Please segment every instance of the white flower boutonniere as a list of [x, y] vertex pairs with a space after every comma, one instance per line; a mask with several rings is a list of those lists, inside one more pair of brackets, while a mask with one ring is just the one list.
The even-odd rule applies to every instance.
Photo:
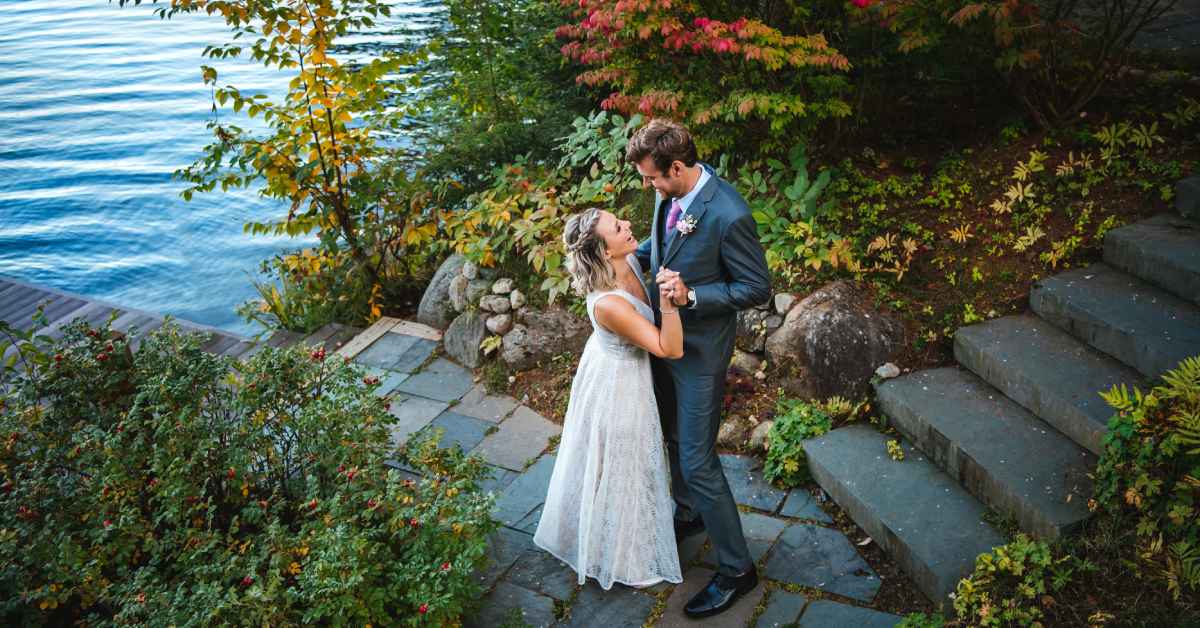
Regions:
[[680, 219], [676, 225], [677, 230], [683, 235], [688, 235], [696, 228], [697, 222], [697, 218], [692, 215], [686, 215]]

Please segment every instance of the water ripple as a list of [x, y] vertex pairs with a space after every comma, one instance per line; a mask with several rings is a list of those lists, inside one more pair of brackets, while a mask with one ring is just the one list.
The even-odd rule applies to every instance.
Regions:
[[[0, 274], [238, 331], [255, 331], [235, 316], [234, 306], [254, 295], [249, 280], [261, 259], [304, 242], [244, 236], [241, 224], [280, 214], [281, 206], [250, 192], [209, 195], [185, 204], [178, 195], [185, 186], [170, 174], [194, 161], [211, 138], [205, 125], [211, 116], [211, 90], [201, 82], [200, 64], [216, 66], [222, 84], [235, 84], [245, 93], [283, 94], [288, 78], [249, 61], [204, 59], [204, 46], [228, 42], [229, 34], [221, 20], [205, 15], [183, 15], [160, 21], [149, 5], [121, 8], [104, 0], [0, 0]], [[445, 15], [437, 2], [411, 0], [398, 3], [393, 20], [348, 39], [340, 54], [350, 55], [384, 46], [409, 49]]]

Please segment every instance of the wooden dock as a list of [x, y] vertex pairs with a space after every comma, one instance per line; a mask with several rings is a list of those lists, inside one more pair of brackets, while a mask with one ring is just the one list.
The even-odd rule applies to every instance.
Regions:
[[[34, 316], [38, 307], [42, 307], [49, 324], [39, 332], [56, 339], [62, 336], [64, 327], [71, 322], [82, 319], [93, 325], [101, 325], [115, 315], [111, 329], [131, 335], [131, 345], [136, 348], [144, 337], [162, 326], [168, 318], [159, 314], [122, 306], [47, 287], [35, 285], [9, 277], [0, 276], [0, 319], [23, 332], [35, 326]], [[302, 343], [307, 346], [321, 344], [331, 353], [358, 334], [360, 329], [332, 323], [308, 335], [279, 330], [263, 341], [185, 320], [171, 317], [171, 321], [185, 330], [207, 336], [201, 349], [210, 353], [238, 358], [247, 358], [263, 346], [284, 347]]]

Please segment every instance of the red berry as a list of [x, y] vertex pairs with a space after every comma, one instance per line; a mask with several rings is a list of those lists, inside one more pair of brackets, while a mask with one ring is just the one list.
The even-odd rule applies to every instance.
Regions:
[[420, 526], [418, 519], [414, 517], [415, 518], [411, 518], [409, 523], [411, 527], [415, 528]]
[[427, 613], [428, 609], [428, 605], [426, 604], [421, 604], [418, 610], [420, 614], [424, 614]]
[[103, 524], [105, 528], [108, 528], [112, 526], [112, 524], [111, 520], [107, 519], [105, 520], [104, 520]]
[[60, 363], [64, 358], [65, 357], [61, 354], [55, 354], [54, 359], [56, 363]]
[[253, 584], [254, 580], [251, 576], [245, 576], [241, 582], [242, 586], [247, 587]]
[[100, 362], [106, 361], [108, 359], [108, 355], [104, 353], [101, 353], [96, 356], [96, 360]]
[[308, 504], [308, 506], [310, 510], [314, 510], [317, 508], [318, 504], [317, 500], [314, 497]]
[[236, 478], [236, 473], [235, 469], [231, 467], [227, 471], [227, 478], [232, 479]]
[[446, 572], [450, 570], [451, 568], [451, 563], [449, 562], [444, 562], [441, 566], [441, 571]]
[[377, 503], [373, 498], [367, 500], [367, 509], [372, 510], [376, 508], [378, 504]]

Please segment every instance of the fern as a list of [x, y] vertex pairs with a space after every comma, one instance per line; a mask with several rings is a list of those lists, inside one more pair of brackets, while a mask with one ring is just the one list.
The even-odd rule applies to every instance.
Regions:
[[1200, 547], [1188, 541], [1180, 541], [1170, 545], [1170, 555], [1167, 559], [1166, 577], [1168, 589], [1177, 601], [1182, 595], [1185, 589], [1194, 591], [1200, 588]]

